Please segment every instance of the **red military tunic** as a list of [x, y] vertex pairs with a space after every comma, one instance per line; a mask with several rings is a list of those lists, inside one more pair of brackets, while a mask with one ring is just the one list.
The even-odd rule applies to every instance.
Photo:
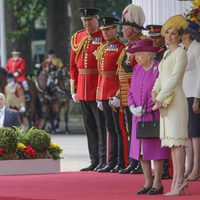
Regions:
[[98, 84], [97, 99], [100, 100], [107, 100], [111, 97], [115, 96], [116, 93], [119, 89], [119, 78], [117, 74], [118, 64], [117, 66], [117, 61], [120, 54], [125, 46], [119, 39], [117, 39], [112, 42], [107, 42], [107, 43], [103, 45], [98, 49], [97, 56], [99, 71]]
[[86, 30], [82, 30], [76, 33], [72, 36], [71, 43], [72, 51], [71, 49], [70, 67], [70, 71], [71, 93], [77, 93], [77, 98], [80, 100], [88, 101], [92, 101], [96, 100], [96, 93], [98, 77], [98, 71], [96, 58], [95, 54], [98, 47], [102, 44], [103, 40], [102, 32], [99, 28], [98, 30], [90, 35], [89, 34]]
[[16, 77], [16, 79], [18, 82], [22, 82], [26, 80], [25, 69], [26, 65], [25, 64], [25, 60], [21, 58], [19, 58], [16, 60], [15, 60], [12, 58], [10, 58], [7, 63], [5, 69], [10, 73], [14, 74], [15, 72], [19, 72], [19, 76]]

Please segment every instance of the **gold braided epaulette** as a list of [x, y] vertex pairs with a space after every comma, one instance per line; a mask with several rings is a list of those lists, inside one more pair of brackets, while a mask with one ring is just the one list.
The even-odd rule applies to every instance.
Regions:
[[105, 49], [107, 45], [107, 43], [105, 44], [103, 44], [98, 47], [96, 51], [96, 54], [97, 66], [100, 73], [100, 69], [101, 61], [103, 57]]
[[125, 56], [126, 52], [126, 46], [121, 52], [117, 61], [118, 68], [117, 71], [117, 75], [120, 70], [122, 66], [122, 62]]
[[80, 53], [83, 47], [88, 40], [89, 36], [82, 37], [84, 38], [79, 42], [81, 43], [77, 44], [76, 43], [77, 34], [81, 31], [77, 32], [72, 36], [71, 40], [71, 44], [72, 50], [76, 53], [75, 62], [76, 64], [77, 62], [77, 60]]

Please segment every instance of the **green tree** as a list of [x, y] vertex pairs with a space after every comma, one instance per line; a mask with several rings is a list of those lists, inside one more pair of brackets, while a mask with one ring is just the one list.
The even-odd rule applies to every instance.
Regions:
[[103, 2], [101, 1], [103, 0], [93, 0], [93, 5], [101, 10], [100, 15], [101, 16], [115, 16], [119, 18], [121, 18], [121, 14], [123, 10], [126, 6], [132, 2], [131, 0], [107, 0]]
[[33, 36], [34, 30], [34, 23], [35, 21], [43, 16], [45, 10], [45, 6], [44, 6], [46, 1], [34, 0], [6, 0], [5, 3], [5, 8], [6, 22], [7, 44], [7, 48], [8, 52], [9, 52], [16, 48], [21, 50], [22, 54], [26, 61], [28, 70], [29, 71], [31, 64], [32, 66], [31, 51], [31, 44]]

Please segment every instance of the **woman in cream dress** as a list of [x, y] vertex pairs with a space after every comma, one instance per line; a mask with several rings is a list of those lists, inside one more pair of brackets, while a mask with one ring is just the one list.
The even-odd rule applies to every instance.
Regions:
[[[161, 62], [159, 66], [159, 70], [160, 74], [156, 81], [152, 91], [152, 97], [155, 102], [156, 106], [160, 108], [160, 131], [161, 145], [166, 146], [171, 148], [171, 152], [173, 165], [173, 179], [171, 189], [172, 190], [164, 195], [179, 195], [184, 189], [187, 185], [187, 183], [184, 179], [185, 151], [185, 147], [187, 143], [188, 137], [188, 130], [187, 126], [188, 120], [188, 107], [186, 98], [184, 92], [182, 88], [182, 83], [183, 77], [187, 63], [187, 56], [185, 50], [179, 46], [179, 42], [181, 39], [184, 19], [181, 15], [177, 15], [172, 17], [167, 20], [163, 26], [162, 30], [162, 34], [165, 35], [165, 41], [169, 48], [165, 53]], [[165, 109], [164, 104], [167, 98], [169, 104]]]

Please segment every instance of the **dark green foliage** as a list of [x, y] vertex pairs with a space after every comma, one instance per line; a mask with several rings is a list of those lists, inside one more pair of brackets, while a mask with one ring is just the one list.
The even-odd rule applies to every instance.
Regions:
[[29, 130], [26, 136], [27, 140], [27, 143], [33, 147], [36, 151], [36, 152], [41, 153], [42, 153], [48, 150], [48, 148], [50, 144], [50, 133], [49, 135], [46, 131], [39, 129], [34, 129], [34, 128]]
[[26, 35], [31, 31], [34, 21], [38, 19], [43, 20], [46, 18], [45, 14], [46, 4], [46, 0], [5, 0], [6, 4], [10, 6], [12, 8], [13, 16], [14, 17], [16, 18], [18, 26], [18, 30], [8, 33], [8, 37], [11, 39], [18, 39]]
[[120, 20], [122, 12], [125, 7], [133, 1], [129, 0], [107, 0], [103, 2], [102, 0], [94, 0], [92, 1], [94, 6], [100, 9], [101, 9], [100, 16], [115, 16], [119, 18]]
[[14, 126], [13, 128], [14, 128], [17, 135], [18, 142], [20, 142], [26, 145], [27, 143], [26, 133], [17, 127]]
[[0, 148], [3, 148], [6, 155], [7, 154], [12, 153], [16, 151], [17, 145], [17, 136], [15, 131], [11, 128], [2, 127], [4, 128], [0, 128]]

